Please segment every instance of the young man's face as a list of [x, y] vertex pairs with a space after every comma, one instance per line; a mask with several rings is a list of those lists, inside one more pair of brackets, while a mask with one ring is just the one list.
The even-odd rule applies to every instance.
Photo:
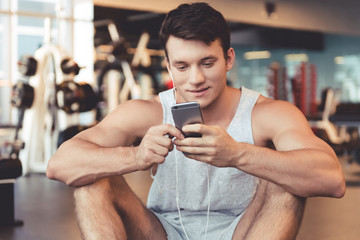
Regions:
[[170, 36], [166, 45], [168, 56], [168, 70], [171, 71], [176, 89], [177, 102], [197, 101], [203, 108], [209, 105], [221, 95], [226, 85], [226, 75], [233, 65], [234, 56], [234, 52], [232, 48], [228, 50], [228, 59], [224, 58], [223, 50], [219, 40], [216, 40], [209, 45], [201, 41], [195, 40], [186, 40]]

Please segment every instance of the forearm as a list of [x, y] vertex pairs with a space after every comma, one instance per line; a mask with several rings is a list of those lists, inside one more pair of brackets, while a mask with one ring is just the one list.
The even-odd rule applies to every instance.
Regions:
[[61, 145], [59, 149], [49, 161], [48, 167], [46, 173], [49, 178], [60, 181], [72, 186], [80, 186], [89, 184], [101, 178], [116, 175], [120, 175], [131, 172], [136, 171], [137, 167], [135, 164], [135, 155], [133, 147], [102, 147], [95, 144], [79, 138], [74, 138]]
[[241, 170], [272, 182], [282, 187], [287, 191], [295, 195], [303, 197], [318, 196], [342, 197], [345, 186], [341, 168], [335, 155], [318, 149], [303, 149], [287, 151], [276, 151], [271, 149], [245, 144], [246, 149], [242, 155], [237, 161], [236, 166]]

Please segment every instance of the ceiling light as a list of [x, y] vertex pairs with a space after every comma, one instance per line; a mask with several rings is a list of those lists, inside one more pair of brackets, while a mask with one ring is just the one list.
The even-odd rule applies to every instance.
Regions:
[[268, 51], [253, 51], [249, 52], [245, 52], [244, 54], [244, 58], [247, 60], [264, 59], [266, 59], [271, 57], [271, 53]]
[[345, 60], [343, 56], [338, 56], [334, 58], [334, 62], [337, 64], [344, 64], [344, 62]]
[[304, 62], [308, 62], [309, 60], [309, 58], [307, 54], [288, 54], [286, 55], [285, 56], [285, 60], [288, 61]]

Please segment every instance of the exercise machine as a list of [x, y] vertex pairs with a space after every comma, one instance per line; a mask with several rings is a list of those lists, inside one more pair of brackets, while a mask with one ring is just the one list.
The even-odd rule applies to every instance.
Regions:
[[[47, 162], [57, 149], [59, 145], [66, 140], [61, 133], [70, 127], [79, 125], [79, 114], [83, 112], [90, 111], [96, 107], [97, 101], [97, 97], [91, 86], [87, 83], [83, 82], [76, 82], [75, 79], [81, 69], [73, 59], [64, 49], [59, 46], [52, 43], [50, 35], [50, 22], [46, 22], [48, 30], [44, 40], [44, 45], [35, 51], [34, 56], [26, 56], [19, 61], [19, 70], [28, 80], [28, 85], [33, 89], [33, 93], [29, 98], [33, 97], [31, 106], [25, 111], [21, 135], [22, 139], [25, 143], [25, 147], [20, 153], [20, 159], [22, 160], [24, 173], [33, 172], [46, 172]], [[29, 104], [29, 99], [22, 101]]]
[[[103, 20], [94, 23], [96, 29], [105, 25], [110, 36], [111, 41], [110, 45], [102, 45], [97, 47], [98, 55], [104, 56], [103, 59], [98, 59], [97, 82], [100, 104], [98, 104], [96, 119], [99, 121], [110, 112], [115, 109], [117, 105], [131, 99], [151, 99], [159, 88], [151, 61], [150, 50], [146, 48], [151, 36], [146, 32], [142, 33], [138, 42], [136, 48], [131, 48], [124, 38], [120, 35], [114, 22], [110, 20]], [[152, 50], [152, 54], [157, 54], [162, 57], [163, 52]]]

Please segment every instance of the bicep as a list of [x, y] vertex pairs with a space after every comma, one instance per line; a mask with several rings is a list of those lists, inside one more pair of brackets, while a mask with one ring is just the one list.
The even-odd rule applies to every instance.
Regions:
[[[260, 114], [265, 114], [271, 121], [264, 121], [264, 132], [268, 133], [267, 138], [272, 141], [276, 149], [280, 151], [285, 151], [301, 149], [318, 149], [333, 154], [331, 147], [315, 135], [310, 127], [306, 118], [299, 109], [290, 103], [281, 101], [273, 101], [267, 104], [267, 110], [263, 109], [264, 111]], [[263, 115], [262, 118], [267, 117]]]
[[334, 154], [333, 151], [329, 145], [315, 135], [313, 133], [311, 129], [303, 128], [298, 129], [290, 128], [280, 133], [274, 137], [273, 142], [276, 149], [280, 151], [286, 151], [304, 149], [314, 149], [321, 150], [328, 153]]
[[83, 139], [104, 147], [129, 146], [135, 143], [138, 139], [143, 137], [147, 130], [153, 125], [157, 124], [158, 114], [159, 116], [158, 109], [154, 105], [146, 102], [137, 100], [138, 101], [130, 101], [120, 105], [112, 112], [108, 115], [99, 123], [95, 126], [84, 131], [77, 135], [76, 137]]
[[82, 132], [75, 136], [75, 138], [79, 138], [86, 141], [93, 143], [99, 146], [106, 147], [126, 146], [130, 146], [135, 140], [136, 138], [125, 131], [122, 128], [118, 127], [113, 127], [104, 125], [99, 123], [99, 124]]
[[313, 133], [304, 115], [296, 108], [288, 105], [284, 105], [282, 110], [279, 111], [279, 119], [277, 124], [273, 124], [273, 130], [272, 139], [276, 148], [279, 150], [292, 150], [306, 148], [320, 144], [317, 137]]

